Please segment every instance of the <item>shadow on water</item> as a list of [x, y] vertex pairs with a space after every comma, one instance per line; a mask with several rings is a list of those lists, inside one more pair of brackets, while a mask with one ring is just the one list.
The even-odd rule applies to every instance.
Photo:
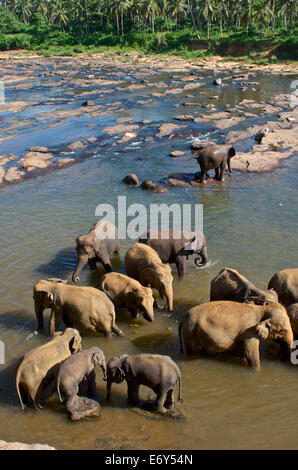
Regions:
[[7, 367], [3, 366], [0, 366], [0, 403], [9, 406], [17, 407], [19, 402], [18, 399], [15, 386], [15, 374], [18, 366], [20, 362], [20, 359], [15, 359]]
[[17, 310], [18, 311], [13, 311], [0, 313], [0, 326], [12, 330], [19, 330], [21, 325], [24, 330], [31, 333], [33, 330], [35, 320], [35, 316], [30, 315], [27, 311]]
[[34, 269], [34, 272], [38, 273], [46, 277], [57, 277], [57, 278], [69, 275], [69, 271], [74, 269], [77, 259], [76, 253], [74, 248], [64, 248], [57, 253], [47, 262], [40, 265]]

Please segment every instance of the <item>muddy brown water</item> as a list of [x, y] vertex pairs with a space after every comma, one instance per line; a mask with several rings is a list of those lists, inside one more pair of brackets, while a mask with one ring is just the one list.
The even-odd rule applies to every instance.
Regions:
[[[188, 154], [182, 160], [168, 158], [169, 151], [186, 148], [193, 137], [203, 137], [206, 131], [187, 123], [186, 133], [172, 142], [167, 140], [144, 144], [144, 137], [158, 131], [153, 127], [142, 129], [134, 141], [115, 148], [108, 145], [92, 158], [78, 165], [1, 189], [0, 258], [0, 338], [6, 345], [6, 365], [0, 365], [0, 438], [9, 441], [49, 443], [59, 449], [198, 449], [297, 448], [298, 440], [297, 382], [298, 370], [280, 362], [275, 345], [262, 345], [261, 373], [253, 373], [241, 359], [233, 356], [196, 356], [188, 358], [178, 353], [177, 323], [188, 307], [208, 300], [210, 281], [224, 266], [236, 268], [261, 288], [266, 288], [269, 279], [277, 270], [297, 266], [297, 158], [286, 160], [273, 173], [261, 175], [234, 174], [223, 183], [209, 183], [203, 188], [170, 188], [167, 194], [149, 194], [138, 189], [124, 187], [119, 181], [132, 170], [142, 179], [147, 177], [159, 181], [173, 171], [184, 171]], [[97, 335], [83, 337], [83, 347], [98, 346], [105, 352], [106, 358], [123, 353], [134, 354], [149, 352], [169, 355], [181, 366], [184, 403], [177, 403], [176, 417], [165, 417], [127, 405], [125, 383], [113, 386], [111, 403], [104, 402], [105, 388], [101, 371], [97, 370], [97, 392], [102, 405], [101, 417], [71, 424], [55, 394], [44, 409], [38, 413], [28, 407], [24, 413], [20, 411], [14, 385], [14, 373], [17, 361], [28, 351], [48, 340], [46, 335], [32, 336], [36, 326], [32, 297], [32, 286], [39, 279], [49, 277], [70, 278], [75, 263], [74, 240], [79, 233], [86, 233], [95, 220], [94, 212], [97, 205], [105, 201], [116, 205], [118, 194], [127, 196], [127, 203], [142, 202], [148, 207], [150, 203], [201, 203], [204, 208], [204, 228], [207, 238], [210, 261], [205, 269], [197, 269], [190, 258], [188, 278], [179, 282], [174, 268], [174, 311], [171, 317], [161, 311], [156, 311], [156, 320], [150, 324], [141, 319], [134, 322], [126, 311], [117, 311], [117, 323], [127, 336], [110, 339]], [[85, 118], [78, 118], [54, 129], [41, 125], [26, 131], [0, 146], [0, 153], [13, 152], [20, 153], [31, 145], [70, 142], [81, 136], [99, 135], [101, 127], [126, 114], [137, 120], [146, 119], [162, 122], [181, 112], [172, 105], [185, 101], [185, 96], [155, 98], [146, 106], [135, 106], [135, 100], [145, 92], [139, 91], [122, 97], [125, 110], [105, 119], [95, 119], [96, 129], [88, 129]], [[260, 97], [289, 90], [290, 80], [260, 74], [252, 79], [261, 83], [256, 87]], [[225, 101], [234, 104], [241, 99], [250, 97], [254, 92], [224, 91], [222, 101], [216, 105], [220, 111]], [[99, 265], [96, 273], [85, 269], [81, 275], [80, 285], [95, 285], [103, 272]], [[132, 241], [123, 241], [121, 245], [121, 261], [114, 258], [114, 269], [124, 272], [123, 257]], [[47, 96], [32, 84], [27, 92], [45, 100]], [[212, 74], [211, 70], [202, 77], [212, 91]], [[141, 387], [142, 399], [152, 398], [151, 390]], [[35, 125], [35, 111], [27, 110], [27, 118]], [[59, 88], [48, 91], [53, 96], [64, 96]], [[191, 162], [186, 171], [197, 171], [197, 162]], [[15, 99], [13, 85], [8, 90], [9, 99]], [[247, 148], [252, 144], [249, 140], [241, 145]], [[213, 133], [212, 138], [221, 139], [220, 134]], [[170, 78], [154, 76], [155, 81]], [[13, 118], [24, 119], [22, 112]], [[111, 95], [101, 99], [111, 102]]]

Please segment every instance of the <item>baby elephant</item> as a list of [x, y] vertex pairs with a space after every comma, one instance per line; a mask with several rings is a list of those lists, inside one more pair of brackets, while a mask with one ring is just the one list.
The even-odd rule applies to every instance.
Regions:
[[63, 361], [60, 365], [57, 381], [57, 390], [60, 401], [62, 403], [61, 392], [66, 398], [66, 408], [69, 413], [71, 413], [79, 406], [79, 399], [78, 394], [82, 395], [84, 382], [87, 381], [88, 389], [88, 394], [94, 395], [96, 391], [96, 386], [94, 368], [98, 366], [102, 368], [105, 381], [106, 379], [106, 366], [105, 357], [103, 351], [97, 347], [91, 347], [75, 354]]
[[208, 146], [199, 151], [197, 158], [198, 163], [201, 169], [201, 182], [206, 183], [205, 179], [207, 172], [211, 169], [215, 169], [215, 178], [221, 181], [224, 181], [224, 176], [227, 165], [230, 173], [231, 173], [230, 159], [236, 155], [235, 148], [229, 145], [208, 145]]
[[128, 401], [135, 406], [139, 406], [139, 388], [141, 384], [152, 389], [157, 394], [153, 409], [164, 412], [166, 408], [170, 409], [174, 408], [173, 392], [178, 381], [179, 381], [179, 387], [178, 400], [182, 400], [181, 395], [181, 374], [179, 368], [176, 364], [169, 356], [161, 355], [142, 354], [129, 356], [124, 354], [120, 358], [114, 357], [110, 359], [107, 365], [107, 400], [109, 400], [111, 393], [111, 387], [112, 383], [120, 383], [125, 379], [128, 386]]

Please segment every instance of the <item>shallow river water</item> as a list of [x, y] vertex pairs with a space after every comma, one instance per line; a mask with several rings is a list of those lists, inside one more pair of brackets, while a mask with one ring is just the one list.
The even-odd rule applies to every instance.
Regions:
[[[141, 181], [147, 177], [159, 182], [172, 171], [198, 171], [197, 162], [188, 162], [189, 154], [181, 160], [168, 158], [169, 151], [188, 148], [193, 136], [199, 137], [207, 133], [193, 124], [183, 123], [187, 126], [185, 134], [173, 141], [166, 140], [143, 143], [143, 137], [116, 150], [108, 145], [92, 158], [77, 165], [0, 189], [0, 338], [6, 345], [6, 365], [0, 365], [0, 440], [47, 443], [59, 449], [197, 449], [298, 448], [297, 367], [290, 367], [279, 361], [277, 349], [272, 345], [262, 345], [261, 373], [253, 373], [241, 359], [232, 356], [218, 357], [185, 357], [178, 352], [177, 323], [188, 307], [209, 300], [210, 280], [224, 267], [236, 268], [261, 288], [266, 288], [269, 279], [278, 270], [297, 266], [297, 157], [286, 160], [273, 173], [260, 175], [235, 173], [223, 183], [215, 183], [196, 188], [170, 188], [167, 194], [157, 194], [123, 186], [120, 181], [127, 173], [135, 172]], [[127, 203], [142, 202], [147, 206], [151, 203], [200, 203], [204, 209], [204, 231], [206, 235], [210, 261], [205, 269], [197, 269], [190, 258], [188, 277], [179, 283], [174, 266], [174, 311], [171, 318], [161, 311], [156, 311], [154, 323], [150, 324], [140, 319], [137, 328], [127, 312], [118, 312], [117, 324], [125, 333], [125, 337], [109, 339], [101, 335], [83, 336], [83, 348], [98, 344], [108, 358], [123, 353], [134, 354], [149, 352], [169, 355], [178, 363], [181, 370], [183, 403], [177, 403], [177, 417], [166, 417], [131, 407], [127, 404], [125, 383], [113, 386], [111, 403], [104, 402], [105, 388], [101, 372], [97, 370], [97, 390], [102, 406], [101, 417], [71, 424], [56, 396], [52, 397], [46, 408], [38, 413], [28, 407], [24, 413], [20, 411], [14, 385], [14, 374], [17, 361], [28, 351], [48, 340], [45, 335], [32, 336], [36, 325], [32, 297], [32, 286], [38, 279], [50, 277], [70, 278], [75, 262], [74, 240], [78, 234], [87, 232], [96, 219], [94, 213], [97, 205], [106, 201], [116, 205], [118, 195], [127, 195]], [[81, 136], [100, 135], [101, 128], [112, 123], [114, 116], [109, 115], [107, 119], [96, 119], [97, 129], [86, 128], [85, 118], [74, 119], [64, 126], [52, 129], [46, 127], [31, 129], [0, 145], [0, 154], [21, 152], [34, 144], [50, 145], [73, 141]], [[156, 98], [147, 106], [127, 106], [124, 114], [136, 120], [149, 119], [158, 124], [178, 113], [173, 104], [183, 102], [183, 96]], [[255, 78], [260, 84], [256, 89], [270, 95], [288, 90], [290, 80], [261, 74]], [[96, 285], [103, 270], [98, 266], [96, 273], [85, 269], [81, 275], [80, 285]], [[234, 91], [221, 98], [218, 108], [225, 103], [235, 103], [248, 96]], [[116, 257], [113, 263], [115, 269], [124, 272], [123, 257], [132, 241], [121, 242], [121, 263]], [[142, 399], [151, 394], [149, 389], [141, 388]], [[15, 99], [12, 85], [8, 90], [8, 98]], [[211, 81], [212, 72], [205, 73], [204, 81]], [[140, 95], [130, 95], [131, 104]], [[215, 133], [211, 137], [220, 140], [221, 136]], [[155, 76], [154, 81], [167, 78]], [[39, 97], [38, 90], [33, 88], [35, 95]]]

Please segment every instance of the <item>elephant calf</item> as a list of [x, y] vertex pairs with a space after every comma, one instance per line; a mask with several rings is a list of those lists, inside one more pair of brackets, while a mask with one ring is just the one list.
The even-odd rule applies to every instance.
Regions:
[[64, 360], [60, 365], [57, 381], [57, 390], [60, 401], [62, 403], [61, 392], [66, 398], [66, 408], [69, 413], [71, 413], [79, 406], [79, 399], [78, 394], [82, 395], [84, 382], [86, 379], [88, 387], [88, 394], [94, 395], [96, 391], [96, 385], [94, 368], [98, 366], [101, 367], [104, 375], [104, 379], [106, 379], [106, 366], [105, 357], [103, 351], [97, 347], [92, 347], [81, 351]]
[[71, 285], [67, 285], [66, 281], [48, 279], [50, 280], [42, 280], [35, 284], [33, 291], [33, 295], [35, 306], [35, 310], [38, 322], [38, 330], [43, 330], [43, 311], [47, 308], [51, 308], [50, 327], [50, 335], [53, 337], [62, 320], [66, 325], [70, 327], [74, 326], [80, 330], [87, 330], [95, 332], [102, 332], [107, 336], [111, 336], [113, 332], [120, 336], [124, 333], [115, 325], [115, 311], [114, 306], [110, 299], [102, 292], [97, 289], [90, 287], [80, 287]]
[[248, 302], [250, 301], [257, 304], [261, 304], [273, 302], [278, 303], [278, 297], [276, 293], [273, 289], [262, 291], [236, 270], [229, 268], [223, 268], [211, 282], [210, 301], [221, 300], [228, 300], [240, 302]]
[[242, 352], [250, 366], [257, 370], [260, 370], [259, 338], [272, 340], [281, 344], [281, 354], [283, 358], [290, 358], [293, 339], [293, 333], [287, 313], [283, 306], [277, 303], [262, 306], [228, 301], [216, 301], [202, 304], [189, 310], [179, 323], [179, 333], [180, 349], [183, 353], [182, 342], [182, 336], [188, 353], [203, 352], [209, 352], [218, 353], [233, 349], [238, 345], [242, 345]]
[[159, 256], [153, 248], [141, 243], [136, 243], [128, 250], [125, 256], [125, 263], [127, 275], [137, 280], [144, 286], [149, 286], [156, 289], [158, 291], [161, 298], [165, 297], [167, 301], [168, 310], [170, 313], [173, 309], [173, 290], [172, 285], [173, 279], [170, 266], [167, 264], [163, 264]]
[[128, 401], [135, 406], [139, 406], [139, 386], [143, 385], [152, 389], [157, 394], [153, 409], [164, 412], [166, 408], [174, 408], [173, 392], [178, 381], [179, 383], [179, 389], [178, 400], [182, 400], [181, 395], [181, 374], [178, 366], [169, 356], [149, 354], [131, 355], [130, 356], [123, 354], [120, 358], [114, 357], [110, 359], [107, 365], [107, 400], [109, 400], [111, 393], [111, 389], [112, 383], [120, 383], [126, 380], [127, 384]]
[[78, 331], [71, 328], [67, 328], [64, 333], [56, 333], [54, 339], [41, 346], [34, 349], [25, 355], [18, 367], [16, 374], [16, 387], [22, 411], [24, 408], [23, 400], [31, 399], [35, 408], [41, 407], [40, 400], [44, 389], [48, 386], [53, 383], [57, 376], [59, 363], [64, 360], [81, 349], [81, 338]]
[[142, 313], [145, 319], [151, 323], [154, 319], [154, 312], [153, 307], [154, 301], [151, 289], [143, 286], [137, 281], [125, 275], [118, 273], [108, 273], [102, 277], [98, 286], [110, 299], [118, 307], [125, 307], [135, 319], [139, 315], [137, 314]]

